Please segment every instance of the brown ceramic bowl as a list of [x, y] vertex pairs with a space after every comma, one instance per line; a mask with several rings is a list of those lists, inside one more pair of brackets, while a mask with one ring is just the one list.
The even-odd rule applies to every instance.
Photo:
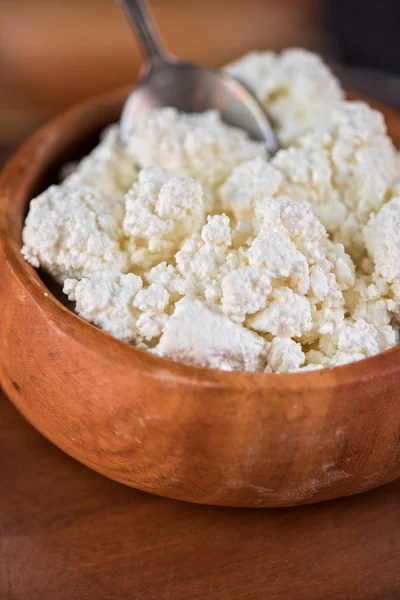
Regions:
[[[87, 150], [103, 127], [118, 118], [125, 92], [121, 91], [92, 100], [61, 116], [34, 135], [9, 162], [0, 180], [0, 381], [5, 390], [18, 409], [47, 438], [76, 459], [112, 479], [145, 491], [194, 502], [234, 506], [269, 507], [309, 503], [354, 494], [400, 477], [400, 347], [348, 366], [301, 374], [231, 373], [193, 367], [162, 359], [122, 343], [77, 317], [52, 294], [36, 271], [25, 262], [20, 254], [22, 226], [29, 200], [52, 181], [64, 160]], [[395, 141], [400, 142], [400, 116], [385, 110], [388, 126]]]

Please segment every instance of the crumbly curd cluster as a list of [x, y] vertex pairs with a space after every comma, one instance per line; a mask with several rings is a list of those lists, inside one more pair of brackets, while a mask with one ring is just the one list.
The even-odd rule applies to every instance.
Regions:
[[346, 101], [339, 83], [319, 57], [305, 50], [289, 49], [279, 55], [269, 52], [253, 52], [226, 67], [232, 74], [246, 82], [266, 108], [274, 124], [282, 149], [271, 159], [264, 145], [250, 140], [243, 131], [225, 125], [215, 111], [197, 115], [180, 114], [174, 108], [154, 109], [138, 118], [125, 149], [118, 145], [118, 125], [106, 129], [97, 148], [71, 169], [66, 178], [31, 201], [23, 232], [23, 255], [34, 267], [43, 268], [59, 282], [81, 317], [119, 339], [156, 354], [200, 366], [229, 370], [292, 372], [331, 367], [366, 358], [396, 345], [400, 312], [400, 157], [387, 134], [383, 116], [363, 103]]

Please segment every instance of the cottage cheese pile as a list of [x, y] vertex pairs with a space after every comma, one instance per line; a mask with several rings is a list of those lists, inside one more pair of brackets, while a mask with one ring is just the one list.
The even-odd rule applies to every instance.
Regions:
[[31, 202], [23, 233], [23, 255], [34, 267], [42, 267], [60, 283], [80, 316], [118, 338], [159, 355], [202, 366], [230, 370], [290, 372], [335, 366], [368, 357], [395, 345], [400, 314], [400, 157], [388, 136], [382, 115], [361, 102], [345, 102], [339, 83], [318, 56], [296, 48], [277, 55], [270, 52], [251, 53], [226, 68], [249, 85], [264, 104], [274, 124], [282, 149], [270, 160], [264, 145], [250, 140], [244, 132], [224, 125], [216, 112], [185, 116], [170, 108], [152, 110], [137, 120], [127, 148], [123, 150], [117, 144], [118, 126], [111, 126], [91, 154], [82, 160], [60, 185], [54, 185]]

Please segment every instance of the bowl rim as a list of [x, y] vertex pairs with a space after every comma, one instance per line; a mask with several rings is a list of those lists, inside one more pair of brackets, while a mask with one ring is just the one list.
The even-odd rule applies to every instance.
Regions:
[[[25, 261], [21, 253], [21, 240], [22, 230], [13, 212], [13, 196], [22, 197], [26, 209], [30, 201], [27, 194], [39, 176], [49, 170], [53, 163], [52, 151], [68, 150], [68, 137], [80, 127], [83, 131], [81, 141], [112, 123], [111, 115], [117, 115], [130, 89], [126, 86], [115, 91], [102, 94], [76, 104], [42, 126], [25, 141], [6, 163], [0, 174], [0, 248], [3, 252], [4, 261], [11, 269], [33, 301], [61, 332], [70, 336], [84, 345], [109, 347], [119, 359], [137, 368], [138, 362], [152, 377], [157, 372], [164, 377], [170, 377], [192, 385], [202, 384], [227, 389], [247, 388], [250, 382], [257, 388], [273, 387], [304, 390], [310, 387], [325, 389], [357, 383], [395, 372], [400, 362], [400, 344], [370, 357], [344, 365], [291, 373], [274, 373], [218, 370], [189, 364], [162, 357], [119, 340], [80, 317], [61, 303], [46, 286], [35, 269]], [[394, 111], [368, 100], [369, 104], [400, 125], [400, 115]], [[358, 96], [351, 94], [350, 99], [364, 100]]]

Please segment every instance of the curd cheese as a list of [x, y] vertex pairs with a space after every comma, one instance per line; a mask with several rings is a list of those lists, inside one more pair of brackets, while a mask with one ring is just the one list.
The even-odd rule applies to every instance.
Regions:
[[204, 222], [205, 216], [203, 193], [201, 185], [193, 179], [180, 177], [172, 177], [164, 168], [154, 165], [140, 170], [139, 177], [125, 197], [125, 215], [123, 223], [124, 234], [129, 238], [128, 248], [133, 268], [148, 269], [166, 258], [171, 258], [179, 247], [181, 242], [194, 230], [198, 230]]
[[225, 179], [235, 166], [248, 159], [258, 156], [266, 158], [268, 153], [264, 144], [250, 140], [245, 131], [225, 125], [216, 111], [210, 111], [200, 114], [183, 114], [172, 108], [161, 108], [142, 113], [136, 120], [130, 135], [128, 150], [141, 168], [154, 165], [158, 165], [165, 168], [174, 175], [189, 176], [199, 181], [205, 188], [210, 196]]
[[23, 244], [22, 253], [27, 261], [35, 267], [42, 267], [60, 282], [68, 278], [90, 277], [109, 272], [124, 273], [129, 269], [129, 255], [124, 249], [122, 224], [125, 211], [123, 198], [113, 199], [92, 187], [63, 185], [65, 186], [53, 186], [31, 201], [23, 232]]
[[129, 191], [134, 181], [137, 179], [138, 171], [134, 157], [121, 147], [118, 142], [119, 127], [115, 125], [109, 127], [103, 134], [102, 139], [98, 146], [86, 157], [76, 165], [72, 166], [68, 169], [69, 173], [64, 182], [72, 187], [82, 185], [93, 187], [107, 195], [113, 198], [119, 198]]
[[283, 149], [270, 159], [264, 144], [250, 140], [246, 133], [223, 123], [215, 110], [193, 116], [179, 113], [173, 108], [154, 109], [137, 118], [125, 149], [118, 146], [118, 125], [107, 128], [98, 146], [69, 171], [65, 179], [31, 201], [23, 232], [23, 255], [33, 266], [47, 271], [60, 283], [79, 316], [117, 338], [162, 357], [210, 368], [274, 373], [308, 371], [364, 359], [398, 344], [400, 311], [400, 156], [389, 138], [382, 115], [363, 103], [345, 101], [338, 81], [318, 56], [297, 48], [278, 55], [270, 52], [255, 52], [226, 67], [234, 75], [242, 79], [254, 90], [271, 116]]
[[248, 85], [265, 107], [275, 123], [279, 142], [285, 146], [294, 142], [299, 136], [325, 122], [327, 111], [342, 100], [344, 95], [339, 83], [332, 73], [319, 56], [306, 50], [298, 48], [284, 50], [280, 55], [270, 51], [259, 51], [251, 52], [228, 66], [228, 71]]

